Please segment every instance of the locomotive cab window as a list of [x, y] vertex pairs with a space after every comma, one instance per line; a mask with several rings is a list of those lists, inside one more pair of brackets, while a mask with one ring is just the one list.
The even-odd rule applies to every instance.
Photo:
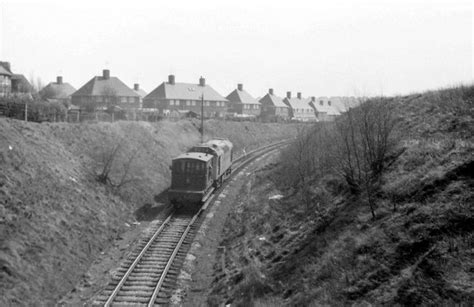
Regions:
[[175, 161], [173, 165], [173, 169], [175, 173], [188, 174], [205, 174], [206, 167], [206, 163], [200, 161], [196, 161], [188, 160], [186, 161]]

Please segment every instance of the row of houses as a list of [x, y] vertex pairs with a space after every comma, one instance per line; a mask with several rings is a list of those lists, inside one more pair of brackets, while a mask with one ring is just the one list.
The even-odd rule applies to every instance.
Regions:
[[[299, 91], [294, 97], [289, 90], [284, 97], [278, 97], [272, 88], [262, 98], [255, 98], [244, 89], [243, 84], [238, 84], [236, 88], [225, 97], [210, 86], [202, 76], [197, 83], [188, 83], [176, 82], [175, 75], [169, 75], [168, 80], [163, 82], [148, 94], [135, 83], [132, 89], [118, 78], [110, 75], [110, 70], [104, 69], [101, 76], [95, 76], [85, 84], [77, 90], [68, 83], [63, 82], [63, 78], [58, 76], [56, 82], [51, 82], [38, 93], [44, 100], [67, 102], [82, 110], [91, 111], [113, 107], [129, 110], [140, 110], [148, 112], [154, 112], [164, 117], [186, 114], [203, 114], [205, 118], [233, 116], [239, 118], [254, 118], [258, 117], [268, 120], [280, 119], [285, 120], [291, 119], [301, 121], [330, 121], [350, 107], [358, 103], [354, 97], [303, 97]], [[8, 77], [12, 75], [8, 65], [8, 70], [3, 66], [4, 62], [0, 62], [0, 86], [5, 88], [4, 93], [8, 93], [9, 82], [14, 83]]]

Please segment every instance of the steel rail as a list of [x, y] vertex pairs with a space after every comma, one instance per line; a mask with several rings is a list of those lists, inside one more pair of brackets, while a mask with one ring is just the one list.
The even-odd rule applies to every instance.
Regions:
[[118, 284], [115, 288], [110, 296], [104, 305], [105, 307], [109, 307], [119, 292], [126, 281], [128, 277], [134, 269], [145, 253], [156, 238], [162, 231], [164, 228], [169, 222], [174, 212], [171, 212], [170, 214], [158, 229], [139, 254], [129, 268]]
[[179, 241], [174, 249], [172, 254], [169, 259], [164, 269], [156, 286], [148, 304], [146, 305], [149, 307], [153, 306], [156, 299], [160, 291], [168, 272], [172, 265], [180, 249], [190, 230], [196, 220], [203, 211], [203, 207], [211, 201], [212, 201], [212, 196], [196, 214], [195, 214], [183, 233]]
[[[171, 268], [186, 238], [197, 219], [212, 201], [215, 195], [211, 195], [199, 210], [193, 217], [182, 234], [171, 255], [168, 259], [165, 267], [161, 273], [160, 277], [148, 302], [147, 306], [153, 306], [162, 288], [169, 271]], [[173, 210], [152, 237], [148, 241], [146, 245], [135, 259], [108, 298], [104, 306], [110, 307], [126, 282], [128, 278], [149, 248], [169, 223], [175, 211]], [[287, 139], [288, 140], [279, 141], [254, 150], [237, 158], [233, 163], [234, 169], [229, 177], [234, 175], [240, 171], [244, 166], [258, 158], [258, 157], [274, 150], [291, 141]]]

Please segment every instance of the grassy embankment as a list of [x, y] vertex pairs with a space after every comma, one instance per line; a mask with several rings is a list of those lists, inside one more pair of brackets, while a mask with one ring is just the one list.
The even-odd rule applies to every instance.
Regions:
[[[106, 250], [134, 219], [133, 212], [147, 203], [152, 204], [155, 195], [165, 190], [169, 183], [170, 172], [168, 167], [172, 157], [181, 153], [199, 141], [198, 121], [162, 122], [154, 124], [139, 122], [96, 123], [86, 124], [38, 124], [0, 118], [0, 300], [0, 305], [52, 305], [63, 295], [71, 290], [100, 252]], [[293, 126], [289, 125], [206, 121], [206, 136], [228, 137], [235, 144], [238, 155], [244, 147], [250, 148], [295, 134]], [[109, 170], [106, 184], [99, 183], [97, 178], [105, 169]]]
[[[214, 287], [209, 298], [210, 304], [226, 301], [243, 306], [254, 306], [296, 305], [397, 304], [404, 305], [470, 303], [474, 301], [473, 275], [474, 269], [474, 179], [474, 85], [382, 99], [395, 123], [390, 139], [392, 145], [384, 156], [381, 174], [354, 187], [341, 167], [346, 164], [345, 150], [337, 145], [341, 135], [339, 128], [347, 126], [347, 117], [330, 127], [316, 126], [308, 134], [301, 132], [300, 141], [283, 153], [280, 163], [259, 172], [242, 192], [245, 196], [228, 221], [225, 240], [227, 272], [217, 267]], [[306, 162], [304, 151], [309, 151], [313, 158]], [[291, 171], [299, 168], [298, 159], [306, 163], [299, 171]], [[312, 142], [318, 146], [301, 146]], [[312, 170], [313, 174], [303, 172], [306, 168]], [[271, 198], [280, 193], [284, 198]], [[371, 203], [374, 210], [374, 217], [370, 209]]]

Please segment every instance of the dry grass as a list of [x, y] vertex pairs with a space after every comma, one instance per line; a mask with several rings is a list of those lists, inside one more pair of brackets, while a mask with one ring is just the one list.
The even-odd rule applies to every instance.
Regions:
[[[256, 214], [256, 220], [246, 224], [246, 219], [237, 219], [247, 231], [245, 237], [266, 238], [262, 241], [252, 239], [250, 246], [261, 263], [260, 269], [272, 291], [252, 298], [260, 303], [275, 301], [279, 305], [299, 306], [382, 305], [441, 305], [468, 304], [474, 300], [474, 290], [472, 286], [474, 211], [474, 183], [473, 179], [474, 123], [473, 118], [474, 86], [464, 86], [391, 99], [395, 114], [401, 124], [399, 137], [403, 138], [396, 151], [395, 159], [382, 174], [379, 191], [376, 195], [377, 217], [374, 221], [367, 206], [361, 206], [362, 199], [349, 195], [337, 178], [324, 176], [317, 178], [306, 177], [311, 206], [305, 205], [301, 187], [286, 188], [279, 178], [288, 173], [278, 166], [262, 175], [261, 185], [255, 183], [249, 206], [242, 209], [241, 217]], [[243, 236], [235, 236], [230, 229], [228, 246], [238, 246]], [[267, 198], [275, 194], [284, 194], [283, 199], [276, 201]], [[249, 264], [235, 256], [234, 262], [243, 267]], [[226, 294], [235, 297], [246, 297], [245, 293], [236, 294], [231, 291]], [[273, 184], [266, 183], [265, 176], [272, 179]]]
[[[0, 123], [0, 271], [0, 306], [37, 304], [54, 305], [59, 297], [71, 290], [101, 251], [109, 247], [134, 219], [133, 211], [144, 205], [153, 203], [154, 196], [168, 187], [170, 178], [169, 164], [172, 158], [199, 142], [199, 135], [195, 123], [190, 121], [149, 123], [143, 122], [129, 122], [78, 124], [57, 123], [53, 124], [36, 124], [1, 118]], [[251, 138], [240, 137], [236, 142], [238, 151], [247, 146], [256, 146], [292, 134], [290, 126], [252, 123], [229, 123], [209, 121], [205, 127], [215, 135], [229, 138], [250, 132]], [[122, 149], [110, 174], [114, 182], [120, 179], [123, 165], [132, 154], [137, 154], [130, 169], [130, 175], [140, 180], [134, 180], [116, 190], [97, 183], [94, 177], [102, 149], [113, 147], [119, 141]]]

